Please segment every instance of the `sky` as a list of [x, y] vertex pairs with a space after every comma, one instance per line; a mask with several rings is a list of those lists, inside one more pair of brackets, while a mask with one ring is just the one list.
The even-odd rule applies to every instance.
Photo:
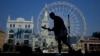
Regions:
[[21, 17], [25, 18], [25, 20], [31, 20], [31, 16], [35, 17], [34, 18], [34, 20], [35, 28], [33, 28], [37, 30], [36, 25], [38, 16], [42, 9], [44, 8], [45, 4], [47, 4], [57, 1], [63, 1], [71, 3], [80, 9], [84, 16], [86, 21], [86, 28], [87, 28], [86, 32], [86, 36], [91, 36], [93, 32], [99, 31], [100, 33], [100, 5], [99, 7], [100, 3], [100, 0], [0, 0], [0, 29], [4, 30], [5, 31], [6, 31], [6, 27], [8, 16], [10, 15], [12, 20], [16, 20], [16, 18]]

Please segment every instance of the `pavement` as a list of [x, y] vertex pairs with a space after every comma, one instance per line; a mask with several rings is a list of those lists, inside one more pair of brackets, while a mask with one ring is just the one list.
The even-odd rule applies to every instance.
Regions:
[[23, 55], [28, 56], [100, 56], [100, 52], [94, 52], [82, 54], [83, 53], [76, 52], [64, 53], [58, 54], [60, 53], [12, 53], [10, 52], [6, 53], [8, 52], [4, 53], [2, 52], [1, 51], [0, 56], [25, 56]]

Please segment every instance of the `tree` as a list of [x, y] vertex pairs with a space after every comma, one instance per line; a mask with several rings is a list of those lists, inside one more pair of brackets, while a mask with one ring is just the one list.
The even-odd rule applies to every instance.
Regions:
[[95, 37], [100, 39], [100, 32], [93, 32], [92, 37]]
[[15, 47], [17, 52], [19, 52], [21, 48], [21, 46], [19, 42], [17, 42]]
[[3, 52], [9, 51], [8, 50], [8, 46], [6, 42], [3, 46]]
[[12, 51], [13, 49], [13, 45], [14, 43], [12, 39], [8, 39], [8, 44], [7, 42], [8, 46], [8, 51]]

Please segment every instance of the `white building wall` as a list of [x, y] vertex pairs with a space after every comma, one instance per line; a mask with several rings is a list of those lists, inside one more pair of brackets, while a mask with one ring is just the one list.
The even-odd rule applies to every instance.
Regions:
[[[24, 40], [29, 40], [29, 43], [32, 44], [31, 41], [32, 43], [32, 37], [34, 25], [33, 19], [32, 17], [30, 21], [27, 21], [23, 18], [18, 18], [15, 20], [11, 20], [10, 17], [8, 17], [6, 29], [6, 34], [7, 32], [5, 40], [6, 43], [9, 38], [9, 34], [11, 34], [9, 32], [11, 29], [14, 30], [14, 34], [13, 32], [14, 35], [17, 31], [18, 33], [18, 28], [25, 30], [32, 30], [30, 34], [30, 35], [29, 39], [25, 39], [24, 36], [25, 34], [23, 32], [20, 39], [16, 38], [18, 37], [16, 36], [15, 35], [13, 39], [15, 43], [18, 41], [21, 43], [23, 43]], [[10, 27], [10, 26], [12, 23], [12, 27]], [[27, 25], [27, 29], [25, 26], [25, 25]], [[13, 26], [14, 24], [15, 26], [14, 28]], [[30, 26], [29, 28], [28, 26], [29, 24]], [[19, 27], [19, 25], [20, 25], [20, 26]]]

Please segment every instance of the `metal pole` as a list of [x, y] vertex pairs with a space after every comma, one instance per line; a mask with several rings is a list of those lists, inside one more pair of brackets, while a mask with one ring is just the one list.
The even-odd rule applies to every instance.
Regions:
[[68, 42], [70, 45], [70, 25], [69, 14], [68, 15]]

